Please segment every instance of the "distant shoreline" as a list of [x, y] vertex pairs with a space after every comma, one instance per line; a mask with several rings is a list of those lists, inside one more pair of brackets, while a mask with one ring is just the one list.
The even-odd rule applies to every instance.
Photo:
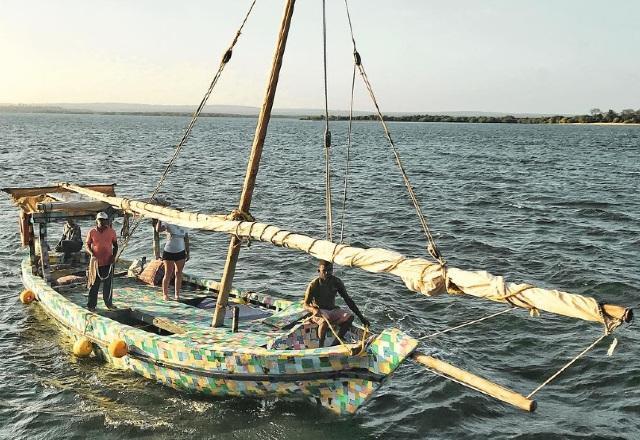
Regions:
[[[496, 116], [462, 116], [440, 115], [406, 115], [400, 116], [388, 115], [384, 117], [384, 121], [395, 122], [431, 122], [454, 123], [489, 123], [512, 124], [584, 125], [609, 126], [640, 126], [640, 110], [629, 114], [627, 109], [621, 115], [610, 110], [609, 112], [589, 115], [569, 116], [532, 117]], [[170, 111], [110, 111], [71, 109], [51, 106], [0, 105], [0, 113], [47, 114], [92, 115], [125, 116], [157, 116], [190, 117], [194, 114], [190, 112]], [[297, 119], [307, 121], [324, 121], [324, 115], [308, 116], [297, 114], [272, 114], [272, 118]], [[200, 113], [201, 117], [257, 118], [257, 115], [232, 113], [212, 112]], [[377, 115], [360, 115], [352, 117], [352, 121], [378, 121]], [[329, 121], [349, 121], [349, 116], [334, 115], [329, 117]]]
[[[0, 105], [0, 114], [15, 114], [19, 113], [24, 114], [56, 114], [79, 115], [97, 115], [130, 116], [164, 116], [187, 117], [193, 116], [193, 113], [183, 112], [165, 112], [121, 111], [103, 111], [81, 110], [59, 109], [53, 109], [45, 108], [41, 109], [15, 108], [7, 108]], [[257, 115], [251, 115], [227, 113], [203, 113], [198, 116], [203, 117], [221, 117], [244, 118], [257, 118]], [[272, 115], [273, 118], [301, 118], [297, 115]]]
[[[623, 111], [619, 114], [612, 110], [605, 113], [593, 113], [589, 115], [565, 116], [560, 115], [535, 117], [516, 117], [511, 115], [499, 116], [468, 116], [434, 115], [429, 114], [402, 116], [384, 116], [384, 121], [401, 122], [435, 122], [458, 123], [490, 123], [513, 124], [537, 124], [570, 125], [640, 125], [640, 110], [636, 111], [629, 109]], [[378, 116], [373, 114], [365, 116], [352, 116], [352, 121], [368, 121], [379, 120]], [[325, 120], [324, 115], [303, 117], [302, 120]], [[328, 120], [350, 120], [349, 116], [330, 116]]]
[[593, 122], [589, 123], [566, 123], [566, 125], [587, 125], [608, 126], [640, 126], [640, 123], [634, 122], [624, 123], [626, 122], [620, 123], [622, 122]]

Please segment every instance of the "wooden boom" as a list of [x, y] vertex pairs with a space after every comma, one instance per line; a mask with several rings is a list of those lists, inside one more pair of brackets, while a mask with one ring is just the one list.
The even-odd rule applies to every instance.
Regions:
[[[104, 201], [119, 209], [189, 228], [221, 232], [268, 243], [277, 246], [300, 250], [319, 259], [324, 259], [340, 265], [355, 267], [374, 273], [387, 273], [400, 277], [408, 289], [430, 296], [445, 292], [445, 280], [442, 268], [439, 264], [420, 258], [408, 258], [396, 252], [378, 248], [359, 248], [315, 238], [285, 230], [273, 225], [256, 222], [230, 220], [224, 215], [213, 215], [183, 212], [149, 203], [117, 197], [113, 197], [79, 186], [61, 182], [61, 188], [83, 194], [94, 199]], [[499, 302], [508, 302], [515, 306], [529, 309], [533, 308], [575, 318], [607, 324], [613, 320], [616, 325], [610, 328], [611, 331], [621, 322], [630, 322], [633, 316], [632, 309], [621, 306], [605, 304], [601, 306], [594, 298], [571, 293], [528, 287], [511, 295], [484, 296], [474, 291], [476, 286], [473, 276], [462, 290], [449, 293], [464, 293]], [[481, 276], [486, 273], [476, 273], [448, 267], [446, 271], [447, 280], [453, 280], [460, 287], [466, 275]]]

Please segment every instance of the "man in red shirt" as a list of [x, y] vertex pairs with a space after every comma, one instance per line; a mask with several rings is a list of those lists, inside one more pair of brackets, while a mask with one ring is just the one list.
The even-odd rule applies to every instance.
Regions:
[[116, 234], [109, 224], [108, 214], [101, 212], [97, 214], [96, 220], [97, 226], [89, 231], [86, 241], [86, 250], [91, 255], [92, 261], [90, 268], [94, 265], [93, 260], [97, 260], [97, 269], [95, 279], [89, 290], [87, 309], [94, 312], [97, 305], [97, 296], [101, 281], [104, 281], [103, 290], [103, 299], [106, 307], [110, 309], [114, 308], [112, 302], [112, 293], [111, 289], [112, 285], [114, 256], [117, 254], [118, 246]]

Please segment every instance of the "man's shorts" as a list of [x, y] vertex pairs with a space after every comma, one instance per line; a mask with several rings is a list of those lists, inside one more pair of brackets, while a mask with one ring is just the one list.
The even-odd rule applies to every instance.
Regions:
[[328, 320], [332, 324], [342, 324], [346, 322], [354, 316], [350, 311], [340, 308], [336, 308], [331, 310], [324, 309], [320, 309], [320, 313], [323, 317], [316, 315], [312, 316], [312, 321], [318, 324], [323, 323], [324, 319]]

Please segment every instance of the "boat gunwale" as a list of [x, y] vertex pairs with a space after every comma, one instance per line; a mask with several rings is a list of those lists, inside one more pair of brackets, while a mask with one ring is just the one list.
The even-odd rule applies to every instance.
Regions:
[[[48, 284], [42, 277], [30, 273], [29, 257], [25, 257], [23, 261], [23, 284], [25, 276], [38, 281], [37, 288], [47, 289], [48, 294], [56, 294], [71, 307], [76, 307], [84, 311], [87, 315], [91, 315], [91, 321], [107, 320], [110, 324], [120, 327], [117, 332], [126, 338], [132, 332], [150, 339], [154, 339], [158, 342], [168, 344], [178, 344], [189, 350], [197, 350], [203, 353], [217, 353], [224, 356], [235, 355], [249, 355], [259, 357], [267, 360], [271, 357], [275, 359], [284, 356], [292, 359], [309, 357], [326, 358], [331, 365], [330, 359], [359, 358], [350, 354], [350, 348], [359, 344], [352, 344], [345, 346], [340, 345], [320, 348], [308, 348], [300, 350], [292, 349], [277, 349], [258, 346], [252, 347], [243, 347], [223, 345], [219, 343], [208, 344], [196, 343], [192, 345], [179, 334], [165, 335], [160, 335], [125, 324], [98, 313], [90, 312], [67, 298]], [[53, 317], [77, 337], [84, 336], [99, 342], [104, 346], [108, 343], [93, 335], [84, 334], [72, 325], [65, 322], [49, 307], [38, 298], [39, 305], [43, 307], [49, 316]], [[345, 371], [345, 368], [315, 371], [315, 373], [322, 372], [334, 372]], [[180, 364], [171, 363], [172, 367], [180, 367]], [[142, 348], [135, 347], [144, 353], [148, 353]], [[391, 375], [392, 371], [382, 376]], [[364, 361], [364, 356], [358, 356]], [[149, 356], [150, 360], [156, 358]]]

